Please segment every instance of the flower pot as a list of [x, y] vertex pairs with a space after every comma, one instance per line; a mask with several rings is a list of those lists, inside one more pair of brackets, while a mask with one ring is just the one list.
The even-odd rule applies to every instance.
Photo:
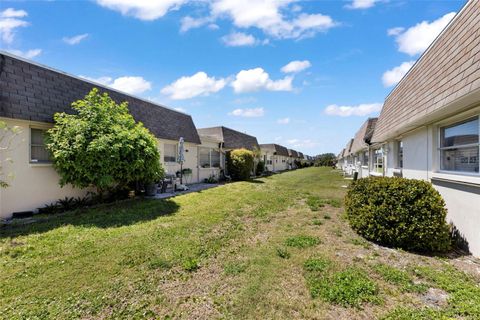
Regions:
[[157, 193], [158, 188], [158, 184], [150, 183], [145, 185], [145, 195], [148, 196], [155, 196]]

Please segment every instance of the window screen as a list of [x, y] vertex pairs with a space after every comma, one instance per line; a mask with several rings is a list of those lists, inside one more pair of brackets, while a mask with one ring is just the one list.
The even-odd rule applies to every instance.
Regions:
[[479, 122], [478, 117], [454, 125], [440, 128], [440, 166], [441, 170], [465, 172], [479, 172]]
[[165, 144], [164, 147], [164, 162], [176, 162], [177, 150], [177, 145], [175, 144]]
[[45, 130], [30, 128], [31, 135], [30, 144], [30, 162], [39, 163], [47, 163], [51, 161], [49, 152], [46, 149], [44, 139], [45, 134]]

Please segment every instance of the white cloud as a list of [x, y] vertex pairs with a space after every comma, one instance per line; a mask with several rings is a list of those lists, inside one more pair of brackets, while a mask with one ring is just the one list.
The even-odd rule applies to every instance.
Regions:
[[353, 106], [339, 106], [335, 104], [330, 105], [325, 108], [325, 113], [328, 115], [340, 116], [344, 117], [353, 116], [364, 116], [373, 113], [381, 111], [382, 107], [382, 103], [373, 103], [371, 104], [361, 104]]
[[177, 107], [173, 109], [179, 112], [186, 113], [187, 112], [186, 109], [185, 109], [181, 107]]
[[25, 51], [13, 49], [8, 49], [7, 51], [11, 52], [11, 53], [22, 57], [28, 59], [32, 59], [42, 53], [42, 50], [40, 49], [33, 49]]
[[374, 6], [376, 2], [380, 1], [378, 0], [352, 0], [352, 2], [344, 7], [351, 9], [366, 9], [370, 8]]
[[198, 96], [206, 96], [211, 93], [215, 93], [219, 91], [224, 88], [227, 83], [226, 79], [217, 79], [213, 77], [209, 77], [205, 72], [198, 72], [192, 76], [185, 76], [180, 78], [174, 82], [167, 86], [162, 89], [161, 93], [168, 96], [172, 99], [176, 100], [187, 99], [192, 98]]
[[123, 15], [131, 16], [143, 20], [154, 20], [162, 17], [169, 11], [178, 9], [188, 1], [186, 0], [97, 0], [97, 3], [102, 6], [119, 12]]
[[28, 15], [26, 11], [22, 10], [16, 10], [12, 8], [8, 8], [0, 12], [0, 37], [3, 42], [9, 44], [13, 42], [15, 35], [15, 30], [20, 27], [25, 27], [29, 25], [27, 21], [20, 19], [25, 17]]
[[319, 145], [319, 143], [310, 139], [290, 139], [286, 141], [286, 142], [288, 146], [296, 148], [313, 148]]
[[254, 36], [240, 32], [234, 32], [230, 34], [223, 37], [222, 36], [222, 41], [228, 46], [232, 46], [236, 47], [241, 46], [252, 46], [258, 43], [257, 39]]
[[[190, 16], [186, 16], [181, 19], [181, 25], [180, 32], [186, 32], [191, 29], [198, 28], [205, 25], [210, 23], [213, 20], [209, 17], [201, 18], [195, 18]], [[208, 28], [213, 29], [216, 28], [212, 26], [215, 24], [210, 24]], [[219, 27], [215, 25], [217, 28]]]
[[391, 28], [387, 30], [387, 35], [390, 36], [396, 36], [402, 33], [405, 29], [406, 28], [400, 27], [394, 27], [396, 28]]
[[230, 18], [235, 26], [241, 28], [249, 28], [254, 27], [260, 29], [267, 34], [273, 37], [281, 39], [290, 38], [299, 38], [305, 36], [311, 36], [318, 32], [325, 31], [337, 25], [330, 16], [319, 14], [308, 14], [302, 13], [290, 20], [286, 19], [282, 12], [289, 11], [289, 6], [295, 0], [285, 0], [281, 1], [273, 0], [245, 0], [241, 1], [235, 0], [214, 0], [211, 4], [211, 15], [216, 18], [221, 17], [226, 17]]
[[404, 62], [400, 65], [390, 70], [388, 70], [383, 74], [382, 78], [383, 86], [388, 87], [396, 85], [410, 69], [413, 65], [414, 65], [415, 61], [407, 61], [409, 62]]
[[[423, 53], [447, 25], [455, 15], [455, 11], [450, 13], [446, 14], [438, 19], [431, 22], [423, 21], [414, 26], [400, 32], [391, 34], [396, 37], [395, 41], [397, 42], [398, 50], [411, 56]], [[389, 29], [394, 30], [399, 28]]]
[[70, 45], [74, 45], [78, 44], [83, 40], [85, 39], [90, 35], [87, 33], [83, 34], [80, 34], [75, 36], [69, 37], [64, 37], [62, 40], [66, 43]]
[[146, 91], [151, 90], [151, 83], [139, 76], [125, 76], [114, 79], [110, 77], [105, 77], [107, 76], [96, 78], [92, 78], [80, 75], [80, 77], [120, 91], [130, 94], [140, 94]]
[[292, 61], [286, 65], [281, 68], [281, 71], [285, 73], [296, 73], [304, 70], [310, 67], [311, 67], [311, 63], [307, 60], [302, 60], [304, 61], [295, 60], [297, 61]]
[[293, 77], [288, 76], [282, 79], [276, 80], [272, 80], [267, 72], [266, 72], [261, 68], [253, 68], [255, 69], [243, 70], [237, 73], [234, 80], [231, 85], [236, 93], [251, 92], [258, 91], [262, 89], [272, 91], [293, 91], [292, 83]]
[[25, 17], [29, 14], [26, 11], [22, 10], [17, 10], [13, 8], [8, 8], [1, 12], [0, 13], [0, 18], [20, 18]]
[[277, 123], [280, 124], [289, 124], [290, 122], [290, 118], [286, 117], [288, 118], [282, 118], [277, 120]]
[[264, 115], [265, 113], [264, 109], [262, 108], [252, 108], [240, 109], [240, 108], [232, 111], [229, 115], [241, 117], [260, 117]]

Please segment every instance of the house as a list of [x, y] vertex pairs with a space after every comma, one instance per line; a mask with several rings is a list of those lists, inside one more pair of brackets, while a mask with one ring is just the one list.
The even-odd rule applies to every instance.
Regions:
[[354, 170], [353, 156], [351, 152], [351, 148], [353, 143], [353, 138], [349, 140], [347, 144], [343, 150], [342, 159], [343, 167], [342, 167], [345, 172], [346, 173], [350, 175], [353, 174]]
[[280, 145], [276, 144], [260, 144], [261, 157], [265, 164], [266, 170], [274, 172], [282, 171], [290, 169], [290, 161], [288, 149]]
[[258, 142], [256, 137], [222, 126], [216, 126], [218, 127], [201, 128], [197, 130], [200, 135], [214, 137], [221, 141], [222, 141], [222, 147], [223, 151], [230, 151], [234, 149], [239, 149], [244, 148], [251, 151], [259, 151], [260, 149]]
[[[198, 129], [198, 134], [202, 137], [207, 137], [210, 139], [214, 139], [220, 143], [220, 150], [221, 156], [223, 160], [221, 167], [228, 173], [228, 167], [226, 164], [226, 156], [228, 152], [235, 149], [239, 149], [243, 148], [255, 152], [260, 152], [260, 147], [256, 137], [222, 126], [215, 127], [203, 128]], [[256, 159], [255, 164], [256, 165]]]
[[298, 157], [298, 152], [294, 150], [290, 149], [287, 149], [289, 156], [289, 165], [291, 169], [296, 169], [297, 167], [295, 163], [295, 159], [296, 161]]
[[369, 176], [370, 169], [369, 165], [370, 153], [370, 145], [377, 119], [378, 118], [368, 118], [363, 124], [357, 132], [354, 137], [351, 146], [350, 152], [353, 158], [352, 163], [355, 172], [358, 172], [358, 178]]
[[427, 180], [439, 191], [445, 201], [448, 210], [447, 221], [453, 224], [473, 255], [480, 256], [480, 176], [479, 170], [480, 98], [480, 0], [469, 0], [387, 97], [374, 129], [370, 144], [369, 163], [370, 175], [395, 176]]
[[198, 181], [203, 181], [211, 177], [217, 180], [222, 179], [222, 173], [221, 171], [225, 169], [226, 165], [225, 164], [226, 157], [225, 156], [225, 152], [222, 147], [223, 147], [223, 140], [219, 136], [203, 134], [199, 131], [199, 136], [202, 144], [198, 148]]
[[[86, 194], [86, 190], [81, 190], [68, 186], [60, 187], [58, 175], [53, 168], [43, 142], [43, 133], [53, 125], [53, 115], [58, 112], [74, 113], [71, 103], [84, 97], [92, 88], [97, 87], [102, 92], [106, 92], [117, 102], [128, 101], [129, 109], [136, 121], [141, 121], [157, 138], [162, 164], [168, 173], [175, 173], [180, 167], [177, 161], [177, 144], [180, 137], [185, 139], [185, 159], [184, 168], [192, 168], [192, 175], [186, 178], [186, 183], [198, 181], [197, 162], [197, 150], [201, 142], [191, 116], [101, 85], [9, 54], [0, 52], [0, 120], [11, 126], [21, 127], [21, 134], [15, 138], [14, 147], [9, 154], [1, 154], [3, 170], [13, 176], [9, 181], [10, 186], [0, 190], [0, 218], [10, 218], [13, 212], [33, 210], [64, 197], [82, 196]], [[6, 157], [13, 158], [13, 163], [4, 162]]]

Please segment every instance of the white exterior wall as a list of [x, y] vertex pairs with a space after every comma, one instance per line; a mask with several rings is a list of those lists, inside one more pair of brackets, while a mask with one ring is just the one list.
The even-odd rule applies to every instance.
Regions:
[[[437, 151], [438, 143], [438, 124], [432, 124], [408, 133], [398, 138], [403, 142], [403, 161], [402, 176], [406, 178], [428, 180], [439, 192], [445, 201], [448, 212], [447, 215], [447, 222], [454, 224], [461, 234], [467, 241], [469, 245], [469, 249], [472, 254], [478, 257], [480, 256], [480, 174], [447, 173], [439, 171], [439, 152]], [[386, 176], [392, 176], [396, 166], [396, 158], [395, 141], [388, 142], [389, 153], [386, 156]], [[442, 122], [443, 123], [454, 122], [462, 119], [461, 115], [456, 117]]]
[[[8, 126], [19, 126], [22, 130], [13, 142], [11, 152], [0, 154], [2, 166], [2, 170], [8, 175], [12, 175], [7, 180], [10, 186], [4, 189], [0, 188], [0, 218], [10, 218], [13, 212], [32, 211], [65, 197], [82, 197], [86, 195], [87, 190], [78, 189], [68, 185], [62, 188], [59, 184], [60, 177], [53, 168], [51, 164], [40, 164], [30, 163], [30, 128], [49, 129], [51, 125], [44, 123], [26, 121], [2, 118], [0, 120], [6, 122]], [[13, 162], [6, 162], [5, 158], [11, 158]]]

